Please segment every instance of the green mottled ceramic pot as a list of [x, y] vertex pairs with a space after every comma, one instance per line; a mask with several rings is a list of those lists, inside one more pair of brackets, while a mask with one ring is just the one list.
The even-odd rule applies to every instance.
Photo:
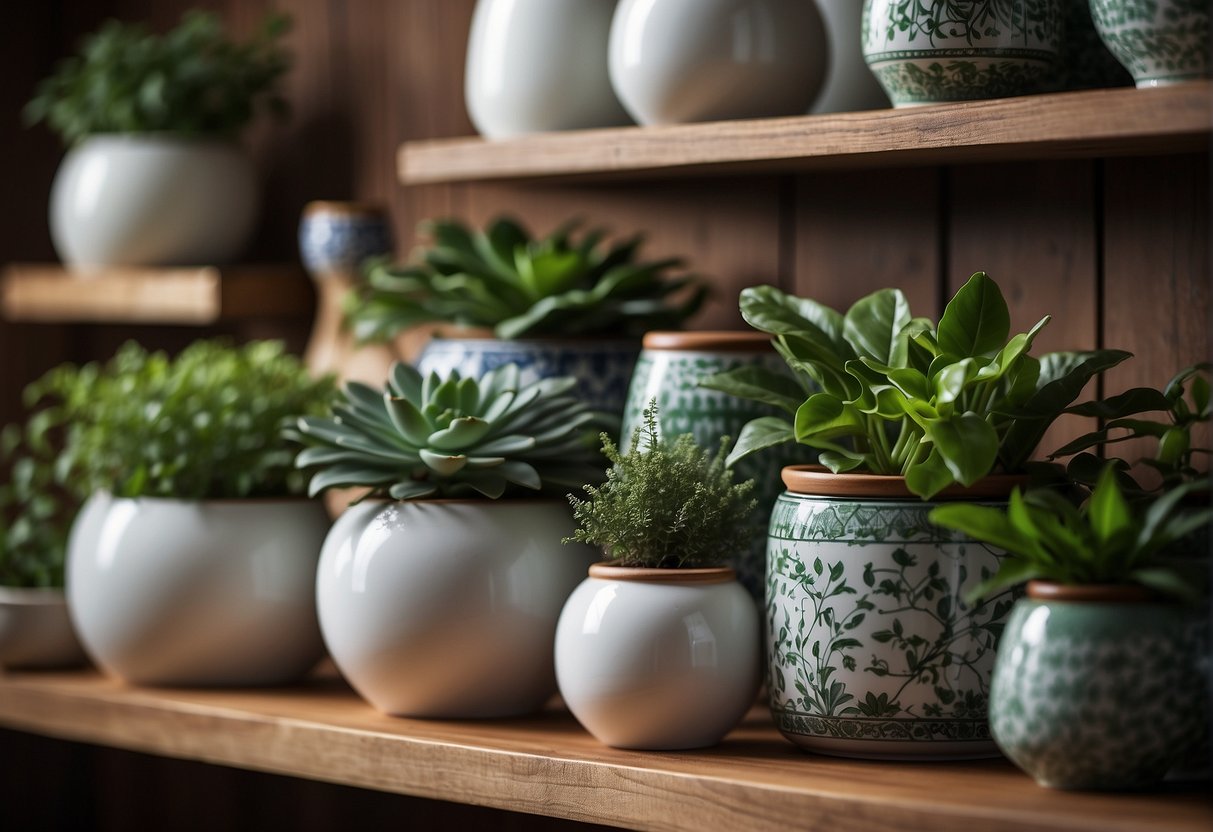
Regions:
[[1210, 12], [1208, 0], [1090, 0], [1091, 14], [1100, 36], [1108, 48], [1132, 75], [1138, 88], [1160, 86], [1208, 77], [1211, 71], [1210, 52]]
[[774, 720], [785, 737], [805, 750], [844, 756], [893, 759], [956, 759], [998, 756], [988, 730], [987, 708], [995, 645], [1015, 600], [1009, 591], [969, 606], [964, 594], [996, 571], [1004, 553], [932, 524], [927, 517], [939, 501], [963, 499], [998, 505], [1023, 478], [991, 477], [971, 489], [954, 489], [926, 502], [908, 492], [901, 477], [830, 473], [824, 469], [793, 466], [782, 472], [788, 489], [777, 501], [770, 521], [766, 597], [769, 699]]
[[1156, 784], [1202, 740], [1208, 730], [1207, 688], [1209, 640], [1207, 612], [1153, 599], [1142, 589], [1121, 586], [1067, 587], [1033, 581], [1026, 598], [1016, 603], [999, 648], [990, 700], [991, 731], [1001, 751], [1044, 786], [1067, 789], [1136, 789]]

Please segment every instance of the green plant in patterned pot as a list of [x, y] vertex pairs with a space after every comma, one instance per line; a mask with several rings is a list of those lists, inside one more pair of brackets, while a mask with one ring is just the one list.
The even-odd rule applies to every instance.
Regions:
[[1014, 600], [1008, 592], [971, 604], [965, 592], [997, 571], [1002, 552], [936, 526], [928, 519], [933, 504], [945, 501], [1005, 501], [1015, 483], [1025, 481], [1031, 455], [1043, 434], [1094, 375], [1129, 356], [1112, 350], [1031, 355], [1033, 340], [1050, 319], [1044, 318], [1027, 332], [1011, 336], [1007, 304], [994, 281], [978, 272], [952, 298], [938, 322], [913, 317], [902, 293], [886, 289], [859, 300], [844, 315], [811, 300], [788, 296], [771, 287], [746, 288], [741, 297], [742, 316], [753, 326], [774, 336], [776, 347], [812, 394], [798, 397], [784, 379], [725, 372], [704, 384], [777, 405], [786, 416], [757, 418], [745, 427], [730, 460], [778, 443], [796, 441], [819, 450], [820, 468], [792, 466], [782, 472], [787, 490], [775, 503], [768, 532], [767, 571], [768, 688], [776, 721], [792, 742], [826, 753], [909, 758], [982, 756], [994, 753], [985, 714], [996, 642]]
[[1085, 502], [1079, 507], [1050, 490], [1015, 491], [1006, 510], [972, 505], [943, 506], [932, 511], [931, 520], [1009, 553], [997, 574], [975, 589], [973, 594], [993, 593], [1027, 581], [1027, 597], [1016, 603], [999, 646], [990, 699], [991, 732], [1003, 752], [1044, 786], [1072, 789], [1127, 789], [1155, 785], [1193, 749], [1208, 746], [1208, 605], [1193, 604], [1207, 595], [1210, 553], [1177, 544], [1213, 522], [1213, 510], [1186, 506], [1184, 499], [1199, 483], [1169, 486], [1144, 499], [1130, 502], [1122, 491], [1114, 465], [1108, 464]]

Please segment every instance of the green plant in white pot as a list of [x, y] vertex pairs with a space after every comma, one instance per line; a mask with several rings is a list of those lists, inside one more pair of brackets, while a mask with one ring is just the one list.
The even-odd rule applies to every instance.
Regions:
[[755, 604], [726, 563], [750, 543], [753, 480], [738, 483], [724, 463], [729, 439], [725, 438], [714, 455], [696, 445], [691, 434], [665, 439], [658, 434], [657, 405], [652, 401], [634, 431], [625, 455], [603, 434], [603, 450], [612, 465], [602, 486], [585, 486], [586, 500], [569, 495], [580, 526], [569, 541], [602, 546], [607, 560], [595, 564], [563, 608], [556, 634], [556, 671], [562, 697], [574, 716], [600, 741], [616, 747], [669, 750], [710, 746], [720, 741], [753, 704], [760, 675], [760, 626]]
[[228, 40], [214, 14], [192, 11], [177, 28], [163, 35], [150, 34], [142, 25], [111, 21], [83, 42], [79, 54], [65, 59], [41, 85], [25, 110], [28, 123], [44, 121], [70, 146], [52, 185], [50, 219], [53, 243], [62, 261], [74, 267], [191, 265], [227, 262], [239, 256], [257, 220], [258, 189], [252, 164], [234, 140], [262, 106], [281, 112], [286, 106], [276, 87], [289, 66], [288, 56], [277, 42], [288, 26], [285, 17], [271, 17], [251, 40], [242, 43]]
[[819, 450], [822, 467], [791, 466], [782, 473], [788, 491], [777, 500], [768, 529], [767, 611], [771, 703], [779, 728], [795, 743], [822, 752], [861, 756], [914, 758], [992, 755], [985, 713], [996, 640], [1013, 599], [995, 596], [974, 607], [965, 602], [965, 590], [997, 569], [999, 552], [974, 546], [930, 523], [931, 500], [1005, 500], [1015, 482], [1022, 480], [1040, 437], [1094, 375], [1129, 357], [1115, 350], [1030, 355], [1033, 340], [1049, 319], [1011, 337], [1008, 308], [995, 282], [978, 272], [955, 294], [938, 322], [913, 317], [902, 292], [886, 289], [859, 300], [844, 315], [809, 299], [790, 297], [769, 286], [746, 289], [741, 295], [741, 313], [752, 326], [770, 334], [790, 367], [818, 390], [807, 397], [792, 396], [786, 380], [756, 373], [719, 375], [706, 384], [780, 406], [788, 416], [759, 418], [746, 425], [729, 460], [778, 443], [796, 441]]
[[298, 465], [312, 471], [311, 494], [333, 487], [366, 489], [365, 498], [338, 518], [324, 544], [317, 582], [317, 597], [323, 637], [338, 668], [359, 693], [384, 714], [419, 717], [495, 717], [526, 713], [540, 708], [555, 690], [551, 642], [559, 610], [593, 558], [588, 547], [571, 554], [560, 543], [573, 527], [572, 513], [560, 497], [571, 488], [602, 475], [594, 438], [606, 422], [573, 393], [575, 381], [567, 377], [522, 384], [518, 367], [506, 364], [477, 378], [421, 373], [397, 362], [382, 390], [351, 381], [332, 417], [299, 419], [298, 432], [309, 446], [298, 458]]
[[240, 347], [201, 340], [173, 358], [128, 343], [107, 363], [57, 367], [26, 391], [32, 402], [47, 404], [41, 426], [62, 431], [64, 443], [55, 467], [60, 483], [85, 502], [72, 527], [68, 548], [66, 582], [70, 613], [86, 650], [103, 670], [133, 683], [174, 685], [241, 685], [281, 683], [303, 675], [323, 653], [314, 602], [314, 574], [329, 517], [320, 503], [299, 497], [305, 480], [292, 466], [298, 448], [280, 434], [283, 424], [303, 414], [326, 412], [334, 393], [331, 379], [313, 380], [279, 342], [256, 342]]

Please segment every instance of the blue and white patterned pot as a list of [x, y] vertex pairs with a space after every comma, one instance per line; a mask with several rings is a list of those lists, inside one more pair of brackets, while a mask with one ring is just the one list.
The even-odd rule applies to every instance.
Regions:
[[298, 233], [299, 249], [304, 266], [311, 274], [316, 275], [332, 272], [356, 273], [363, 261], [370, 257], [392, 254], [393, 250], [393, 238], [390, 218], [382, 207], [361, 203], [324, 201], [310, 202], [305, 206]]
[[1209, 77], [1211, 72], [1210, 51], [1210, 10], [1207, 0], [1090, 0], [1091, 15], [1101, 38], [1111, 52], [1132, 75], [1139, 88], [1161, 86]]

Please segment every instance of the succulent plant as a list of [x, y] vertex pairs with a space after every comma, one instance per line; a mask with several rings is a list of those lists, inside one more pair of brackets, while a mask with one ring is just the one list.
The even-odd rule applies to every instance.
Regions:
[[[598, 334], [635, 338], [651, 329], [675, 329], [701, 306], [707, 288], [691, 276], [667, 280], [665, 272], [682, 264], [676, 258], [643, 263], [634, 261], [642, 239], [638, 236], [604, 249], [599, 247], [606, 232], [592, 229], [574, 241], [575, 224], [566, 224], [544, 239], [535, 239], [515, 221], [501, 217], [481, 233], [455, 220], [424, 222], [420, 231], [434, 242], [419, 252], [413, 265], [394, 267], [382, 261], [369, 266], [366, 285], [352, 296], [347, 310], [356, 336], [362, 340], [385, 339], [414, 324], [438, 321], [492, 329], [500, 338]], [[671, 297], [685, 288], [688, 293], [678, 301]]]
[[368, 495], [403, 500], [426, 497], [482, 495], [491, 498], [530, 491], [563, 495], [568, 489], [602, 478], [601, 458], [594, 445], [597, 434], [612, 418], [593, 411], [573, 393], [576, 381], [568, 377], [544, 379], [533, 384], [522, 384], [517, 366], [509, 363], [486, 373], [479, 381], [453, 372], [444, 379], [434, 372], [425, 378], [409, 364], [395, 363], [383, 392], [355, 381], [346, 385], [345, 400], [334, 407], [332, 418], [301, 418], [298, 423], [299, 438], [310, 446], [297, 457], [298, 467], [317, 469], [309, 484], [312, 496], [331, 487], [369, 487]]

